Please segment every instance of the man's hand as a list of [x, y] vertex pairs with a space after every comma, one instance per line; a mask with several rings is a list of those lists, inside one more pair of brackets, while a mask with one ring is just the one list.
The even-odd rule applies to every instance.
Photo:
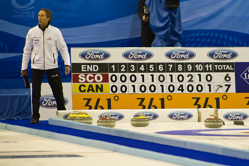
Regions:
[[65, 69], [65, 73], [66, 75], [70, 73], [70, 66], [66, 66]]
[[20, 74], [21, 72], [21, 77], [24, 77], [25, 75], [28, 76], [28, 74], [26, 70], [21, 70]]

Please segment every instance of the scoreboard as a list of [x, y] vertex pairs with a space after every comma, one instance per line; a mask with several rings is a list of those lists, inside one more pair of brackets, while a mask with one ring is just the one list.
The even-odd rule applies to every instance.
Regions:
[[249, 108], [249, 65], [248, 48], [178, 48], [159, 47], [155, 48], [71, 48], [72, 74], [72, 90], [73, 110], [92, 109], [146, 109], [191, 108]]

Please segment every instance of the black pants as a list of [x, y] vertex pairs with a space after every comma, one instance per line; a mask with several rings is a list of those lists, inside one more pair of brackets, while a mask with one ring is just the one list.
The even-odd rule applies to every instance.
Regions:
[[141, 46], [144, 47], [151, 47], [153, 40], [154, 42], [155, 36], [154, 34], [153, 34], [141, 34]]
[[39, 110], [40, 106], [41, 88], [42, 81], [45, 73], [46, 72], [48, 78], [48, 82], [52, 90], [54, 97], [56, 100], [57, 106], [57, 110], [66, 110], [64, 102], [63, 90], [61, 78], [60, 73], [58, 68], [54, 69], [48, 70], [42, 70], [32, 69], [32, 102], [33, 114], [33, 118], [40, 118]]

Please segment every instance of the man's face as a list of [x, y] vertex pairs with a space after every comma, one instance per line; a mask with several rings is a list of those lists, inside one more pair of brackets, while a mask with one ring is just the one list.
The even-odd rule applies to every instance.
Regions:
[[46, 16], [46, 12], [42, 10], [38, 13], [38, 17], [39, 25], [42, 27], [46, 27], [48, 23], [48, 22], [50, 19], [51, 18]]

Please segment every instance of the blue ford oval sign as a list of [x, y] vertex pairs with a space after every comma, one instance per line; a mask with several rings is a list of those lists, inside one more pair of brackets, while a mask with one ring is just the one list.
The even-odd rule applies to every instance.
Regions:
[[177, 112], [173, 112], [169, 114], [168, 113], [168, 117], [173, 120], [187, 120], [192, 118], [193, 116], [194, 115], [188, 112], [182, 111], [175, 111]]
[[225, 120], [226, 119], [231, 121], [238, 120], [246, 120], [248, 118], [248, 114], [240, 112], [230, 112], [228, 113], [223, 116]]
[[213, 58], [211, 59], [222, 60], [228, 60], [236, 58], [238, 55], [239, 54], [235, 51], [227, 49], [217, 49], [213, 50], [209, 52], [208, 53], [208, 57]]
[[79, 54], [80, 58], [87, 60], [94, 60], [92, 61], [97, 60], [95, 61], [99, 60], [103, 60], [107, 59], [112, 55], [108, 52], [103, 50], [87, 50], [85, 51], [84, 51]]
[[194, 58], [196, 56], [195, 52], [189, 50], [183, 49], [178, 49], [180, 50], [176, 49], [178, 50], [172, 50], [165, 53], [165, 56], [170, 59], [175, 60], [188, 60]]
[[153, 112], [139, 112], [135, 114], [134, 113], [133, 117], [138, 117], [140, 116], [137, 114], [142, 114], [143, 116], [148, 118], [150, 120], [154, 120], [158, 118], [159, 116], [159, 115]]
[[116, 121], [122, 120], [124, 117], [124, 115], [120, 113], [116, 112], [106, 112], [101, 114], [97, 117], [101, 118], [103, 115], [107, 115], [107, 114], [111, 116], [111, 118], [115, 120]]
[[[41, 96], [40, 101], [40, 105], [41, 107], [50, 108], [57, 108], [57, 104], [55, 99], [53, 95], [43, 95], [45, 96]], [[68, 103], [68, 99], [64, 97], [64, 104], [67, 105]]]
[[153, 53], [149, 51], [145, 50], [131, 50], [124, 52], [122, 56], [126, 59], [133, 60], [147, 60], [153, 57]]

